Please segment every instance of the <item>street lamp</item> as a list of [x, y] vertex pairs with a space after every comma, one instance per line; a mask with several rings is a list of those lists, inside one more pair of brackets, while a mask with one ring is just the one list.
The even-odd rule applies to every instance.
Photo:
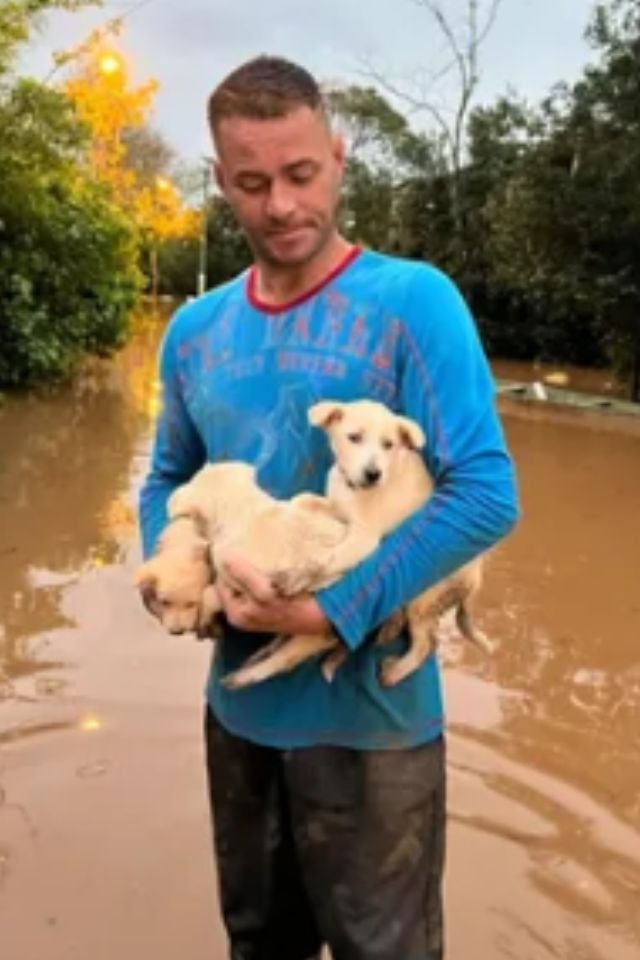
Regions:
[[101, 73], [107, 76], [113, 75], [121, 71], [123, 67], [122, 59], [114, 53], [110, 52], [105, 52], [100, 57], [98, 61], [98, 66]]
[[197, 295], [200, 296], [205, 292], [207, 285], [207, 253], [208, 231], [208, 208], [209, 188], [211, 172], [211, 165], [213, 162], [213, 158], [208, 156], [202, 156], [203, 167], [202, 172], [202, 209], [200, 243], [198, 276], [197, 277]]

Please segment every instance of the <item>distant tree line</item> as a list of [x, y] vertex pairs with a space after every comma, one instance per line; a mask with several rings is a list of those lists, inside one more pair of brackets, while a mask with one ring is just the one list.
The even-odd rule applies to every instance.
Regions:
[[[446, 20], [440, 0], [419, 0], [449, 40], [460, 75], [459, 103], [450, 129], [428, 101], [421, 104], [435, 120], [428, 133], [416, 132], [390, 83], [372, 73], [370, 84], [326, 87], [330, 110], [347, 143], [349, 157], [340, 216], [345, 235], [373, 248], [435, 263], [457, 280], [472, 307], [491, 357], [611, 367], [628, 382], [630, 397], [640, 399], [640, 0], [611, 0], [597, 4], [587, 30], [593, 60], [574, 84], [558, 83], [538, 106], [509, 95], [475, 109], [470, 100], [478, 81], [478, 48], [497, 15], [500, 0], [488, 0], [486, 26], [478, 22], [478, 0], [470, 0], [466, 46], [459, 42]], [[127, 336], [129, 316], [145, 286], [179, 297], [195, 294], [203, 245], [194, 210], [180, 206], [182, 196], [200, 208], [206, 232], [207, 283], [210, 287], [234, 275], [251, 261], [248, 247], [223, 200], [217, 194], [202, 200], [203, 168], [175, 168], [172, 152], [159, 134], [139, 124], [120, 131], [118, 142], [119, 184], [138, 185], [134, 203], [92, 174], [85, 160], [96, 153], [96, 138], [63, 91], [12, 75], [17, 51], [40, 14], [53, 8], [78, 9], [91, 0], [0, 0], [0, 277], [0, 387], [27, 385], [70, 373], [80, 356], [114, 350]], [[82, 102], [89, 117], [101, 114], [80, 84]], [[185, 228], [174, 229], [186, 209]], [[171, 191], [165, 176], [172, 163]]]
[[[433, 262], [450, 273], [461, 286], [477, 318], [489, 353], [495, 357], [613, 367], [629, 384], [630, 395], [640, 401], [640, 5], [637, 0], [618, 0], [597, 5], [587, 33], [594, 52], [593, 61], [574, 85], [559, 84], [535, 107], [507, 97], [469, 112], [462, 161], [455, 170], [450, 150], [437, 130], [433, 136], [418, 135], [377, 86], [332, 87], [328, 93], [331, 110], [346, 139], [350, 153], [341, 216], [346, 235], [374, 248]], [[210, 285], [246, 266], [250, 254], [219, 197], [210, 201], [208, 260]], [[197, 246], [179, 241], [166, 245], [163, 257], [166, 289], [185, 293], [193, 291]]]

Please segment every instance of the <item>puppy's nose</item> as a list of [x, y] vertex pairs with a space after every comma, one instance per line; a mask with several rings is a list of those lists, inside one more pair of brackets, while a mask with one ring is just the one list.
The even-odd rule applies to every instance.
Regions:
[[370, 466], [365, 469], [364, 474], [365, 481], [367, 486], [371, 486], [375, 484], [380, 479], [381, 473], [380, 469], [374, 466]]

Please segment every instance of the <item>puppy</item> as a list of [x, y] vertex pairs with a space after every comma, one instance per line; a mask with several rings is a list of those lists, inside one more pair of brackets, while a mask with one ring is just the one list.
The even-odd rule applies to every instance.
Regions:
[[[157, 613], [163, 625], [173, 633], [194, 631], [200, 634], [208, 626], [215, 631], [216, 616], [223, 609], [214, 582], [224, 571], [224, 557], [234, 553], [244, 557], [277, 585], [280, 581], [290, 594], [300, 592], [300, 583], [311, 589], [319, 589], [333, 582], [376, 547], [379, 542], [365, 531], [353, 529], [339, 512], [326, 498], [306, 493], [287, 500], [276, 500], [257, 484], [255, 467], [243, 462], [206, 464], [189, 482], [177, 488], [166, 503], [169, 523], [160, 539], [156, 553], [138, 570], [135, 580], [152, 611]], [[265, 646], [249, 663], [249, 667], [257, 664], [285, 642], [279, 637], [276, 642]], [[250, 675], [240, 678], [239, 685], [258, 680]], [[230, 676], [228, 686], [234, 686], [235, 676]]]
[[318, 589], [334, 581], [378, 545], [378, 539], [361, 529], [355, 529], [327, 498], [306, 493], [284, 500], [274, 498], [257, 484], [255, 467], [247, 463], [233, 461], [206, 465], [186, 484], [174, 491], [168, 502], [168, 513], [171, 518], [180, 516], [190, 518], [200, 529], [208, 544], [214, 575], [224, 570], [224, 557], [233, 554], [240, 555], [289, 593], [300, 592], [299, 583], [308, 584], [307, 589]]
[[[422, 428], [413, 421], [393, 413], [383, 404], [367, 400], [348, 403], [326, 401], [317, 404], [309, 410], [310, 422], [327, 431], [335, 461], [328, 477], [327, 497], [353, 524], [366, 529], [378, 539], [385, 536], [427, 502], [433, 491], [433, 483], [420, 452], [426, 441]], [[474, 626], [470, 613], [470, 602], [481, 586], [483, 560], [478, 557], [423, 593], [408, 605], [406, 616], [410, 630], [410, 647], [402, 657], [385, 659], [380, 676], [383, 685], [394, 686], [419, 667], [435, 647], [437, 622], [449, 610], [455, 610], [457, 625], [463, 635], [487, 652], [492, 651], [492, 643]], [[404, 625], [406, 615], [400, 610], [378, 634], [378, 642], [384, 643], [396, 637]], [[342, 649], [325, 664], [325, 673], [332, 674], [346, 655]]]

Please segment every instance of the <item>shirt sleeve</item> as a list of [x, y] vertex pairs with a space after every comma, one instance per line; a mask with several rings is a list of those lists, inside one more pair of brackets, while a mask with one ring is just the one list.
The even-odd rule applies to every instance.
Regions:
[[425, 459], [436, 486], [429, 502], [388, 535], [374, 553], [332, 586], [317, 593], [315, 598], [341, 638], [353, 650], [389, 615], [505, 537], [519, 520], [520, 510], [514, 466], [506, 446], [495, 403], [495, 388], [490, 369], [472, 317], [462, 296], [452, 281], [436, 268], [420, 267], [412, 282], [401, 330], [400, 391], [400, 411], [420, 424], [427, 437]]
[[181, 484], [188, 481], [206, 461], [206, 451], [200, 435], [189, 414], [181, 387], [177, 357], [177, 316], [170, 324], [160, 349], [159, 368], [161, 403], [152, 449], [150, 468], [141, 489], [139, 499], [139, 517], [143, 555], [145, 559], [152, 554], [159, 536], [167, 522], [166, 504], [171, 493]]

